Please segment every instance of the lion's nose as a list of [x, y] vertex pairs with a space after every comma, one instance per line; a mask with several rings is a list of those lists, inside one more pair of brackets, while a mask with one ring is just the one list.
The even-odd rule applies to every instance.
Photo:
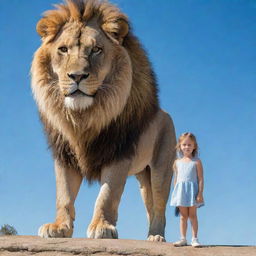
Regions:
[[82, 73], [79, 74], [73, 73], [68, 74], [70, 73], [67, 74], [69, 78], [70, 78], [78, 84], [84, 79], [87, 79], [89, 75], [89, 73], [84, 73], [80, 74]]

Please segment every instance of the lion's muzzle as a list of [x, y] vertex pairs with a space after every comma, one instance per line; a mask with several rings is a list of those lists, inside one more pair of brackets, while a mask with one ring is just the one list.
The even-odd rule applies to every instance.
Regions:
[[65, 90], [64, 91], [64, 96], [67, 97], [76, 96], [80, 96], [95, 97], [96, 93], [88, 93], [85, 86], [85, 89], [84, 86], [80, 85], [81, 80], [85, 80], [89, 77], [89, 73], [78, 73], [72, 72], [74, 73], [67, 73], [67, 76], [74, 82], [71, 87]]
[[88, 79], [87, 78], [89, 77], [89, 73], [84, 73], [80, 74], [74, 73], [68, 73], [67, 76], [73, 80], [73, 81], [77, 83], [78, 86], [79, 84], [82, 80]]

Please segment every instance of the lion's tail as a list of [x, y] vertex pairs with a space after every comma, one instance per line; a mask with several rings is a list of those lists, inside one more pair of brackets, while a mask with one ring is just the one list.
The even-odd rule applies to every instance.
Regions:
[[175, 207], [175, 216], [178, 217], [180, 213], [179, 208], [177, 207]]

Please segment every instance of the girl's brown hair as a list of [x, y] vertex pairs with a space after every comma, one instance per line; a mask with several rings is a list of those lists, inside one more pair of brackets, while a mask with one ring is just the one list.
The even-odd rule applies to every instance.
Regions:
[[194, 134], [187, 132], [185, 133], [184, 133], [179, 137], [178, 142], [175, 148], [176, 148], [176, 150], [178, 154], [182, 154], [180, 147], [182, 141], [186, 138], [187, 138], [191, 139], [194, 143], [195, 148], [192, 153], [192, 156], [195, 157], [198, 153], [198, 146], [196, 138]]

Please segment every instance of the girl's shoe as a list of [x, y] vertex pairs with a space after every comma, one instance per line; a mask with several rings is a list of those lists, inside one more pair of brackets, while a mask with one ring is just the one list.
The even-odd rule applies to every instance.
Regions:
[[173, 243], [174, 246], [177, 247], [186, 246], [187, 244], [187, 240], [183, 238], [181, 239], [180, 240]]
[[201, 243], [200, 245], [198, 238], [193, 238], [191, 243], [192, 247], [196, 248], [201, 247]]

